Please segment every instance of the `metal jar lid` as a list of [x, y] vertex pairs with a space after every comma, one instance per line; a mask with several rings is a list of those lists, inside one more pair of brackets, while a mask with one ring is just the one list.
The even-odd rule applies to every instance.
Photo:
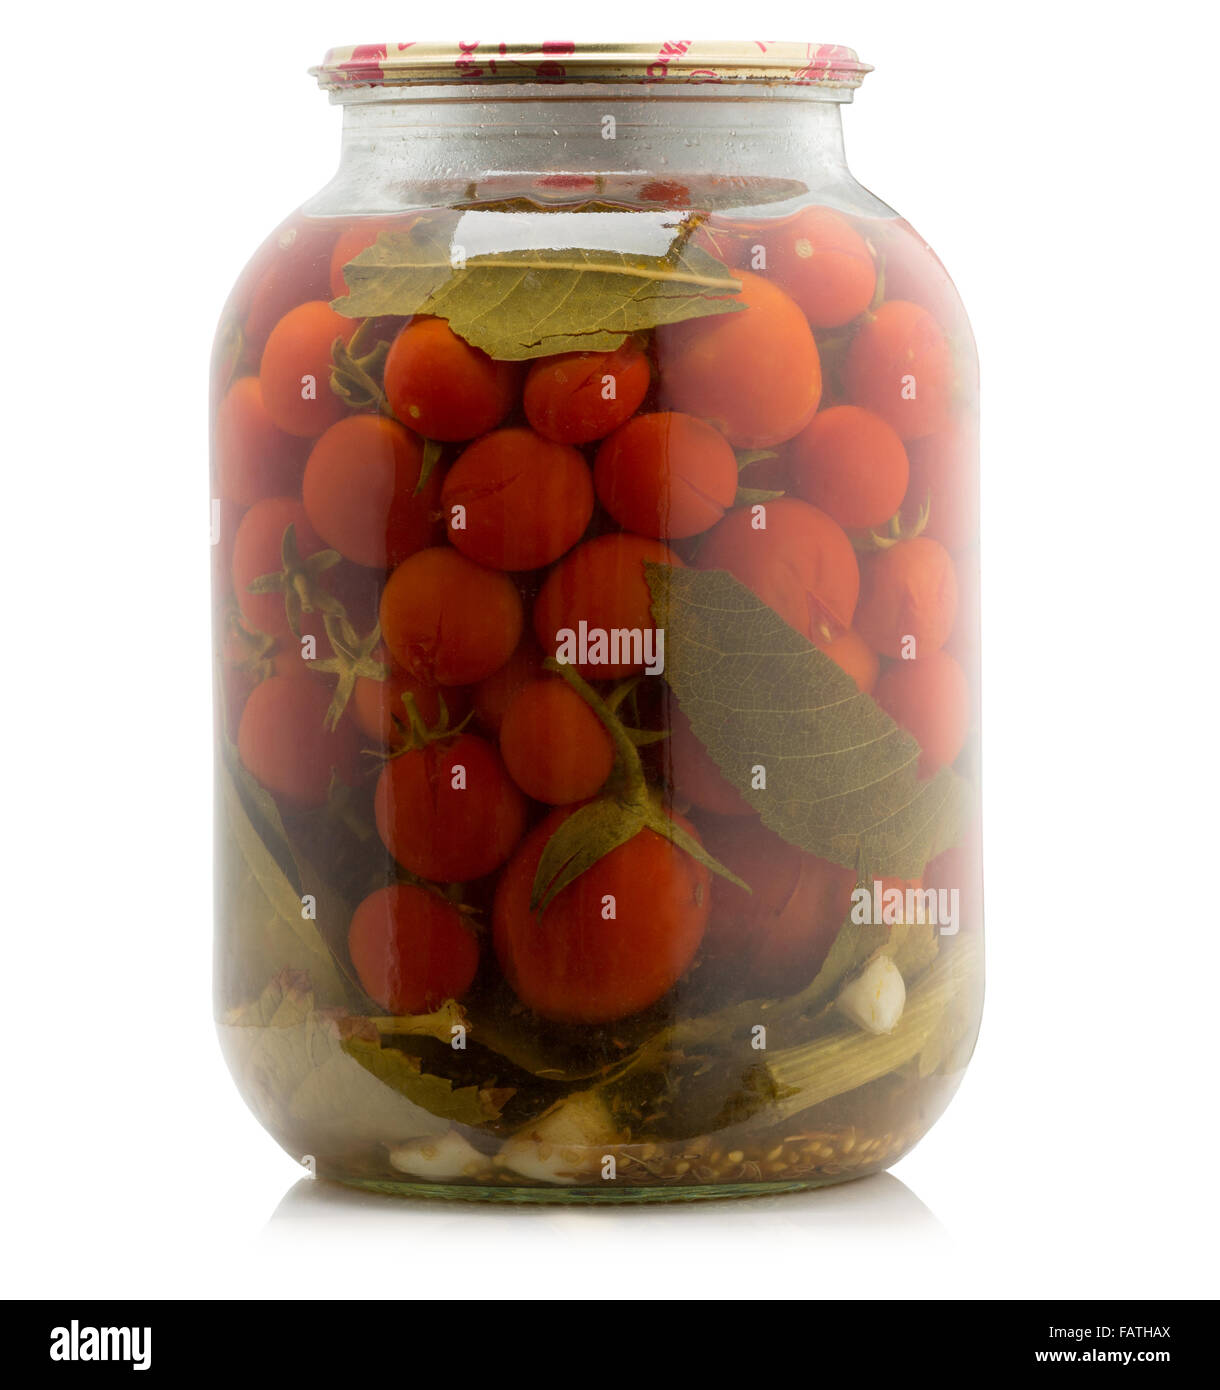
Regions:
[[577, 83], [762, 84], [853, 90], [872, 68], [860, 62], [853, 49], [837, 45], [766, 41], [699, 41], [620, 44], [593, 44], [564, 41], [521, 43], [477, 41], [371, 44], [331, 49], [319, 65], [310, 70], [324, 90], [339, 91], [356, 87], [501, 83], [556, 85]]

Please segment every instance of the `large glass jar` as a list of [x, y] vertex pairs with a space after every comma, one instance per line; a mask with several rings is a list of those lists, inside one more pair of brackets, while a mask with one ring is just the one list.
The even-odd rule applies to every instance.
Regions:
[[844, 161], [839, 112], [867, 70], [846, 48], [673, 42], [651, 46], [393, 45], [332, 51], [316, 73], [345, 115], [339, 172], [257, 250], [223, 310], [212, 379], [217, 718], [217, 1011], [225, 1054], [244, 1097], [277, 1141], [319, 1174], [381, 1190], [529, 1200], [617, 1201], [755, 1193], [831, 1183], [885, 1169], [925, 1134], [957, 1086], [978, 1030], [982, 975], [978, 758], [976, 368], [970, 331], [951, 282], [920, 236], [852, 178]]

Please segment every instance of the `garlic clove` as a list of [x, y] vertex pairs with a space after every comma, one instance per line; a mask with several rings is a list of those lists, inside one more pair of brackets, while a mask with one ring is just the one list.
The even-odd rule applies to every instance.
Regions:
[[447, 1180], [470, 1174], [487, 1165], [485, 1157], [454, 1130], [450, 1129], [445, 1134], [413, 1140], [392, 1149], [389, 1154], [389, 1160], [393, 1167], [411, 1176], [439, 1180]]
[[587, 1181], [599, 1173], [606, 1153], [620, 1139], [604, 1101], [592, 1090], [568, 1097], [504, 1143], [496, 1160], [497, 1164], [525, 1178], [561, 1185], [571, 1185]]
[[886, 1034], [892, 1032], [903, 1013], [906, 999], [905, 985], [901, 974], [890, 957], [882, 956], [872, 961], [859, 976], [844, 987], [837, 997], [836, 1006], [850, 1020], [863, 1030], [873, 1034]]

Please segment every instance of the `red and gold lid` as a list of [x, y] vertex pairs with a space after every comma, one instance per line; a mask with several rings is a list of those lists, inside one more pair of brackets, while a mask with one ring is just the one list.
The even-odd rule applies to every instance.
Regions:
[[837, 45], [766, 41], [719, 41], [701, 40], [624, 44], [598, 44], [557, 41], [526, 43], [475, 41], [371, 44], [331, 49], [312, 72], [325, 90], [343, 90], [363, 86], [433, 85], [472, 83], [566, 84], [571, 83], [745, 83], [815, 87], [848, 90], [858, 87], [871, 67], [860, 62], [853, 49]]

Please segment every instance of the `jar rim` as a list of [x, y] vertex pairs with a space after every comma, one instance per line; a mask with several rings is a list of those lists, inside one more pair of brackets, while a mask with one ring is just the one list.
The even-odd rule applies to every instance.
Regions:
[[365, 86], [516, 84], [553, 86], [574, 83], [743, 83], [854, 90], [872, 68], [861, 62], [853, 49], [839, 45], [768, 41], [704, 41], [599, 44], [558, 41], [513, 43], [481, 41], [387, 43], [332, 48], [310, 72], [324, 90], [336, 91]]

